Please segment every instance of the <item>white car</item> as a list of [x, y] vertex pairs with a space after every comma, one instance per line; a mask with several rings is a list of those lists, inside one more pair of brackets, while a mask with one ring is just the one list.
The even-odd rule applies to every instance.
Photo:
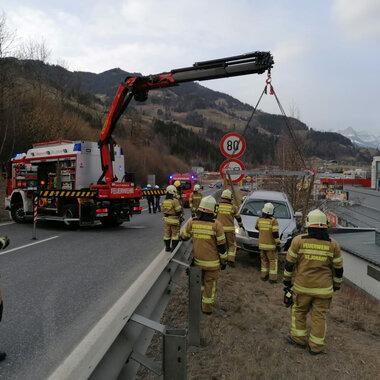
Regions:
[[297, 233], [296, 217], [301, 216], [301, 213], [294, 213], [293, 209], [285, 193], [272, 191], [259, 190], [253, 192], [246, 197], [240, 208], [240, 213], [245, 231], [239, 228], [237, 224], [235, 224], [235, 230], [236, 234], [237, 246], [242, 249], [251, 252], [251, 251], [258, 252], [258, 240], [259, 232], [255, 229], [255, 225], [258, 218], [261, 217], [264, 204], [268, 202], [272, 203], [274, 207], [274, 216], [278, 220], [279, 226], [279, 234], [281, 242], [281, 251], [287, 250], [290, 245], [292, 239]]

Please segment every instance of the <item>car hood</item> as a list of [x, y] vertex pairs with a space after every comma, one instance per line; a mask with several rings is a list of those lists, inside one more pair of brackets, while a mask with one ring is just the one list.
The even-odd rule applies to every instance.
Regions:
[[[284, 234], [282, 233], [288, 234], [292, 234], [296, 228], [296, 225], [295, 220], [289, 219], [277, 219], [279, 226], [279, 235]], [[246, 215], [241, 215], [243, 225], [246, 231], [258, 232], [255, 228], [256, 220], [257, 222], [258, 217]]]

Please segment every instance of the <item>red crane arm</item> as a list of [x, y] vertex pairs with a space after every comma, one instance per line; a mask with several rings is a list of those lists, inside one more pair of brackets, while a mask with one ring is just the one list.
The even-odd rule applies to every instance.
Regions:
[[127, 77], [119, 87], [107, 117], [102, 127], [99, 144], [101, 152], [103, 175], [99, 178], [98, 183], [102, 182], [104, 178], [107, 184], [114, 180], [112, 164], [113, 158], [113, 147], [112, 134], [116, 126], [117, 122], [127, 107], [132, 98], [138, 101], [146, 101], [149, 90], [174, 86], [185, 82], [206, 80], [230, 77], [256, 73], [261, 74], [267, 70], [270, 71], [274, 63], [272, 55], [268, 52], [254, 52], [246, 54], [230, 57], [200, 62], [196, 62], [193, 66], [189, 67], [172, 70], [170, 72], [153, 75], [143, 76]]

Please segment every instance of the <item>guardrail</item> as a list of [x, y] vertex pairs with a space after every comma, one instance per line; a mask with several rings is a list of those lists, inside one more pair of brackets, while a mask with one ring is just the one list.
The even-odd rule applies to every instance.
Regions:
[[[140, 363], [157, 373], [162, 374], [168, 379], [186, 379], [186, 329], [169, 329], [158, 323], [169, 301], [173, 290], [183, 269], [187, 264], [191, 251], [191, 242], [181, 242], [174, 252], [161, 251], [148, 267], [131, 286], [73, 350], [69, 355], [49, 376], [48, 380], [91, 380], [134, 379]], [[155, 330], [164, 334], [164, 348], [162, 365], [152, 362], [144, 356]], [[191, 313], [195, 319], [189, 326], [193, 332], [189, 336], [195, 345], [199, 339], [200, 303], [200, 271], [198, 275], [198, 280], [192, 299], [199, 297], [193, 304], [196, 312]], [[193, 266], [191, 277], [195, 276], [193, 270], [200, 269]]]

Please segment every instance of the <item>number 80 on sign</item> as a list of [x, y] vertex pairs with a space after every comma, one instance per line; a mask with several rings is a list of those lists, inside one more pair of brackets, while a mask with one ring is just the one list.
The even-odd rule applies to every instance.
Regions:
[[244, 139], [240, 134], [236, 133], [227, 133], [222, 139], [220, 143], [220, 149], [223, 155], [230, 158], [235, 158], [239, 157], [244, 153], [246, 146], [245, 140]]

